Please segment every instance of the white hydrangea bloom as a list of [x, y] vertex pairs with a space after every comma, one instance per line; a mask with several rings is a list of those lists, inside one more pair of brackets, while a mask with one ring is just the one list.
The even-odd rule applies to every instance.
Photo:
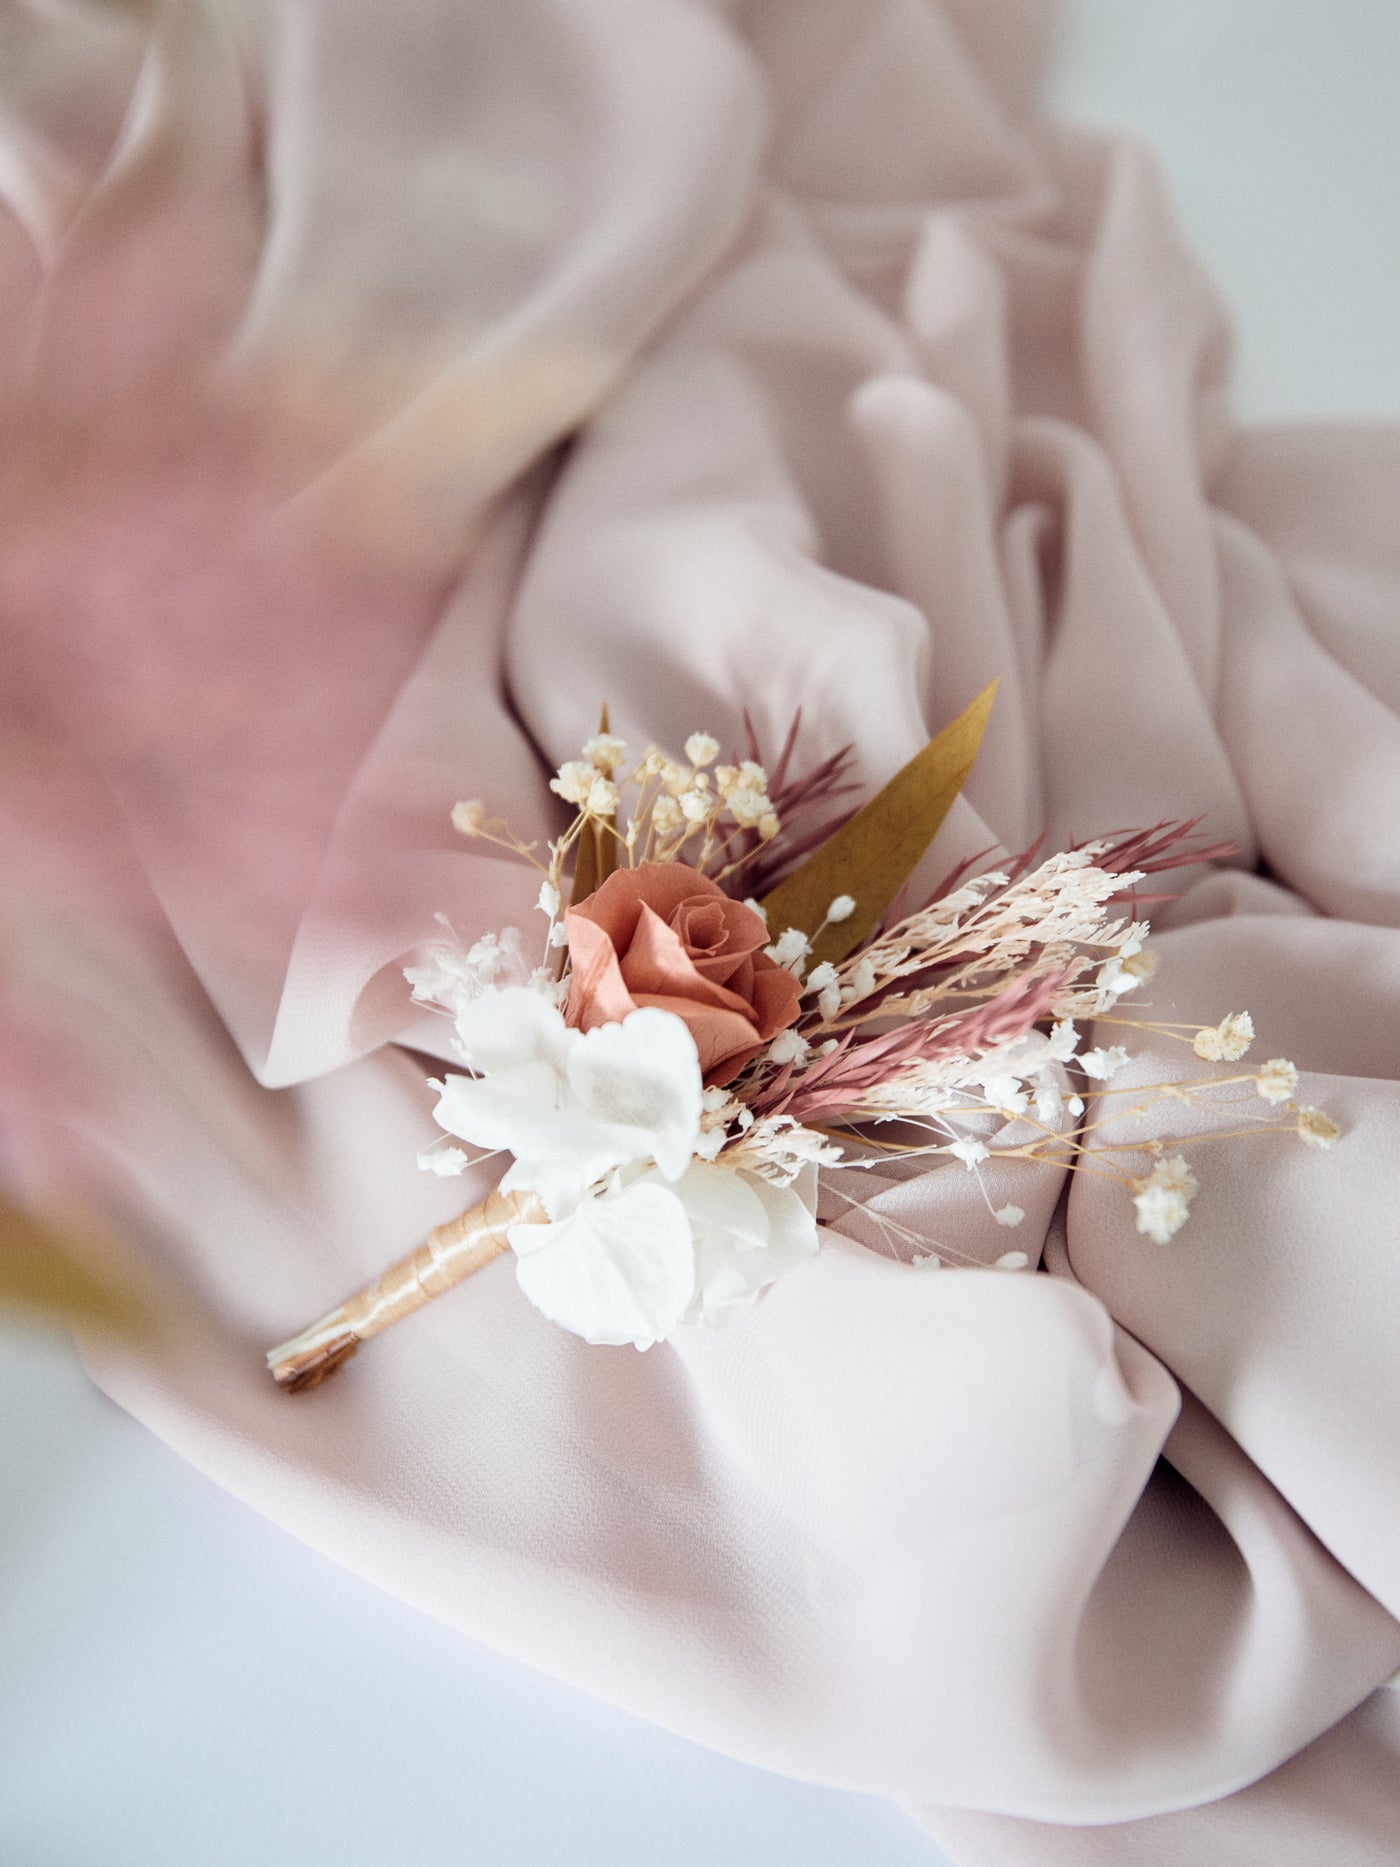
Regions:
[[456, 1020], [462, 1053], [478, 1077], [451, 1076], [443, 1087], [435, 1114], [439, 1125], [452, 1135], [489, 1150], [506, 1149], [516, 1157], [501, 1183], [504, 1190], [535, 1190], [554, 1218], [573, 1208], [603, 1176], [628, 1163], [653, 1159], [665, 1179], [678, 1179], [690, 1161], [699, 1134], [702, 1084], [695, 1043], [681, 1018], [650, 1007], [585, 1034], [568, 1028], [559, 1009], [529, 988], [488, 993], [468, 1004]]
[[695, 1291], [695, 1252], [691, 1228], [683, 1203], [660, 1179], [646, 1179], [607, 1197], [586, 1200], [567, 1216], [546, 1225], [521, 1224], [510, 1228], [509, 1240], [517, 1255], [517, 1280], [526, 1297], [548, 1318], [593, 1344], [647, 1347], [664, 1338], [682, 1319]]
[[770, 1185], [755, 1176], [696, 1160], [674, 1185], [651, 1171], [582, 1204], [565, 1217], [550, 1224], [511, 1227], [510, 1241], [517, 1254], [517, 1278], [526, 1296], [552, 1320], [592, 1343], [648, 1347], [668, 1336], [681, 1321], [720, 1326], [751, 1308], [761, 1292], [784, 1272], [817, 1252], [818, 1234], [810, 1200], [794, 1189]]
[[786, 1271], [815, 1254], [819, 1241], [813, 1209], [813, 1174], [791, 1186], [778, 1186], [756, 1175], [698, 1163], [692, 1166], [676, 1188], [689, 1219], [695, 1251], [696, 1282], [685, 1320], [718, 1327], [751, 1310], [760, 1293]]

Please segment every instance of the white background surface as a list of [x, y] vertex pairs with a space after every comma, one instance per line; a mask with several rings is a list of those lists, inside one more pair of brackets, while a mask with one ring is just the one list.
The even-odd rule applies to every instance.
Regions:
[[[940, 1853], [890, 1804], [778, 1779], [673, 1738], [483, 1649], [367, 1587], [237, 1505], [90, 1389], [57, 1337], [0, 1330], [0, 1863], [8, 1867], [256, 1867], [269, 1860], [342, 1867], [720, 1867], [939, 1867]], [[1072, 0], [1051, 98], [1061, 112], [1139, 131], [1165, 160], [1185, 224], [1235, 310], [1240, 330], [1239, 406], [1249, 418], [1400, 413], [1400, 6], [1393, 0]]]

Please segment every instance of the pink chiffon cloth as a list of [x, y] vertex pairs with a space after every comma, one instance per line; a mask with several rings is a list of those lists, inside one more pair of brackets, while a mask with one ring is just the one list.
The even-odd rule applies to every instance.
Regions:
[[[1227, 327], [1141, 148], [1046, 121], [1034, 98], [1052, 13], [1037, 0], [440, 0], [199, 0], [158, 13], [10, 0], [0, 90], [0, 613], [6, 629], [6, 1174], [37, 1204], [82, 1197], [174, 1320], [140, 1353], [90, 1345], [97, 1380], [188, 1458], [290, 1531], [446, 1622], [706, 1744], [788, 1773], [901, 1798], [965, 1867], [1174, 1867], [1187, 1860], [1371, 1867], [1400, 1854], [1400, 1385], [1395, 1167], [1400, 1139], [1400, 433], [1380, 426], [1240, 431], [1227, 413]], [[1183, 1020], [1244, 1009], [1346, 1131], [1327, 1155], [1275, 1140], [1200, 1152], [1191, 1224], [1165, 1249], [1134, 1233], [1120, 1188], [996, 1167], [988, 1191], [1023, 1206], [1036, 1275], [990, 1269], [1007, 1244], [963, 1167], [831, 1184], [822, 1250], [739, 1326], [638, 1352], [588, 1347], [543, 1321], [499, 1264], [369, 1348], [338, 1381], [296, 1401], [273, 1389], [262, 1356], [484, 1189], [421, 1175], [442, 1025], [409, 1006], [401, 970], [442, 913], [466, 936], [531, 918], [530, 874], [452, 836], [451, 803], [480, 795], [531, 835], [549, 833], [548, 771], [594, 729], [601, 700], [631, 743], [739, 736], [745, 708], [771, 748], [801, 706], [805, 760], [851, 741], [874, 788], [994, 677], [1002, 686], [982, 756], [928, 863], [1196, 814], [1241, 854], [1162, 911], [1156, 1014]], [[954, 1248], [969, 1268], [920, 1272], [881, 1221]], [[1143, 1079], [1177, 1060], [1138, 1045]]]

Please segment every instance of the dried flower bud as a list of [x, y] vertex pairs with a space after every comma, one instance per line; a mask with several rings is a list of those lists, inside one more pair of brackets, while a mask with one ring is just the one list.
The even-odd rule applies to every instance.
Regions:
[[702, 732], [692, 733], [685, 743], [686, 756], [694, 767], [703, 767], [711, 764], [719, 757], [720, 745], [711, 735]]
[[1340, 1136], [1340, 1128], [1323, 1111], [1310, 1107], [1300, 1107], [1297, 1111], [1297, 1132], [1305, 1144], [1321, 1149], [1330, 1148]]
[[478, 799], [455, 803], [451, 815], [452, 827], [465, 837], [471, 837], [480, 833], [484, 826], [486, 814], [484, 803]]
[[827, 911], [826, 921], [831, 924], [837, 924], [848, 920], [855, 911], [856, 903], [854, 898], [848, 894], [840, 894], [832, 901]]
[[591, 816], [610, 817], [616, 813], [619, 803], [619, 788], [611, 781], [599, 775], [594, 775], [586, 796], [586, 809]]

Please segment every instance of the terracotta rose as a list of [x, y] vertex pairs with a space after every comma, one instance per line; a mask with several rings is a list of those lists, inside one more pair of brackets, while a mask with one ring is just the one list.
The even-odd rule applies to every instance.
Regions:
[[800, 983], [761, 951], [771, 938], [762, 918], [725, 894], [715, 882], [680, 863], [656, 863], [618, 870], [591, 895], [566, 913], [572, 984], [566, 1014], [569, 1025], [585, 1030], [622, 1019], [639, 1007], [656, 1007], [678, 1015], [692, 1032], [706, 1085], [727, 1084], [774, 1035], [794, 1022], [799, 1012]]

